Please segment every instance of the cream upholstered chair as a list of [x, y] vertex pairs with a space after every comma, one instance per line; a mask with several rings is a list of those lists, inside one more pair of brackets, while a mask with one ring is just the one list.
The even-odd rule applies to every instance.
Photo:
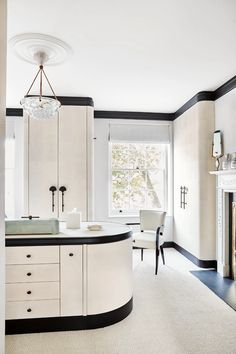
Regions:
[[141, 261], [143, 261], [143, 249], [155, 249], [156, 257], [155, 274], [157, 274], [158, 267], [159, 251], [160, 249], [163, 262], [165, 264], [164, 252], [163, 248], [164, 238], [163, 234], [166, 212], [161, 212], [154, 210], [140, 210], [140, 232], [133, 234], [133, 246], [141, 249]]

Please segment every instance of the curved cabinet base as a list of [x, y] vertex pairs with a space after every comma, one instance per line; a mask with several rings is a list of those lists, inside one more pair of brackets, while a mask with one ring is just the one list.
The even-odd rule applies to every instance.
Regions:
[[133, 307], [133, 297], [126, 304], [119, 308], [112, 311], [100, 314], [84, 316], [78, 316], [62, 317], [23, 319], [15, 320], [6, 320], [6, 335], [12, 334], [35, 333], [44, 332], [67, 331], [74, 330], [78, 330], [93, 329], [105, 327], [116, 323], [122, 320], [128, 316], [131, 312]]

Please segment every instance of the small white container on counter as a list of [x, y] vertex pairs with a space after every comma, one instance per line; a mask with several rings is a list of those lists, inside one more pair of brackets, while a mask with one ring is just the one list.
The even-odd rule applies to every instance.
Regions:
[[75, 208], [72, 211], [67, 213], [66, 228], [69, 229], [80, 229], [81, 227], [82, 217], [82, 213]]

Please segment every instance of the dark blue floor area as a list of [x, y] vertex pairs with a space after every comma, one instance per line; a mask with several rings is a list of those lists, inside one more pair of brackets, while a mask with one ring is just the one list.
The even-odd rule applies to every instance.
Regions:
[[223, 278], [220, 274], [213, 270], [201, 270], [197, 271], [191, 271], [192, 274], [196, 277], [225, 302], [231, 307], [235, 310], [236, 310], [236, 281], [233, 280], [228, 278]]

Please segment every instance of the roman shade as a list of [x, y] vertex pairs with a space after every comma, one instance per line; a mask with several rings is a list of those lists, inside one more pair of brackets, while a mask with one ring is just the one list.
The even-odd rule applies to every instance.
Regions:
[[110, 129], [109, 140], [112, 142], [117, 142], [150, 143], [169, 144], [171, 141], [171, 137], [170, 124], [134, 124], [110, 123]]

